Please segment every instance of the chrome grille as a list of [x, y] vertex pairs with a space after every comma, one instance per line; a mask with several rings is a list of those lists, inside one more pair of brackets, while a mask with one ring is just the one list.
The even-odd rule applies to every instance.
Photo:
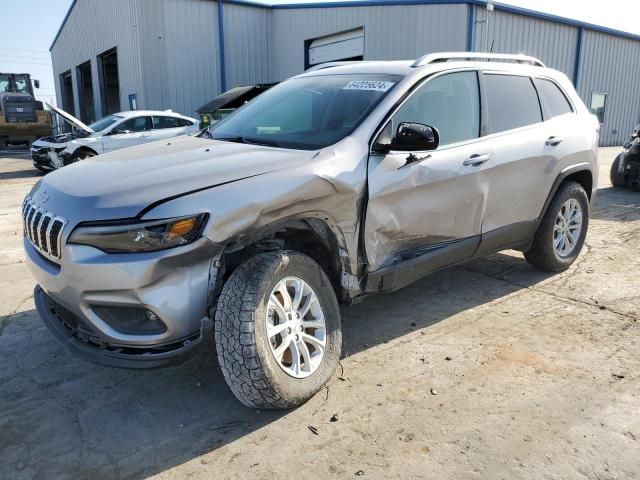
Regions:
[[23, 229], [24, 236], [28, 238], [31, 244], [39, 251], [51, 257], [60, 258], [61, 254], [60, 244], [62, 233], [66, 220], [37, 206], [30, 197], [26, 197], [22, 207]]

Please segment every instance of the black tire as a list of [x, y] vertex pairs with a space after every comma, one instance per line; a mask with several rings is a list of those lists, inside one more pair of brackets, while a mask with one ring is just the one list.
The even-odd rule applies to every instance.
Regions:
[[[224, 285], [212, 316], [215, 320], [215, 338], [218, 360], [227, 383], [236, 397], [247, 407], [275, 409], [288, 409], [304, 403], [322, 388], [330, 379], [334, 373], [340, 357], [342, 340], [340, 311], [332, 284], [320, 266], [308, 256], [292, 251], [279, 251], [256, 255], [238, 267], [230, 276]], [[267, 304], [270, 294], [281, 279], [290, 276], [301, 278], [314, 290], [324, 314], [326, 329], [326, 345], [323, 359], [315, 371], [307, 378], [295, 378], [284, 371], [274, 357], [266, 333]]]
[[51, 171], [50, 169], [46, 169], [36, 164], [34, 164], [34, 167], [40, 171], [46, 174], [50, 172]]
[[[549, 206], [535, 235], [532, 247], [524, 254], [527, 261], [534, 266], [545, 271], [558, 272], [566, 270], [576, 259], [580, 253], [585, 240], [589, 222], [589, 200], [583, 187], [578, 182], [567, 182], [561, 186]], [[582, 210], [582, 230], [572, 250], [566, 256], [560, 256], [553, 247], [555, 221], [564, 203], [573, 198], [578, 202]]]
[[73, 155], [65, 165], [67, 165], [96, 156], [96, 153], [92, 151], [88, 150], [81, 150]]
[[624, 154], [619, 154], [615, 159], [611, 167], [610, 172], [610, 181], [614, 187], [627, 187], [627, 179], [625, 174], [620, 173], [618, 169], [621, 157]]

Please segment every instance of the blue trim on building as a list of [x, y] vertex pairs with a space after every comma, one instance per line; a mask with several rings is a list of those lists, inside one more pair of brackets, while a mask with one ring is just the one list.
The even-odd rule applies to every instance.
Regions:
[[[464, 4], [473, 2], [475, 0], [344, 0], [344, 1], [309, 3], [273, 4], [265, 6], [272, 9], [298, 9], [321, 8], [352, 7], [373, 6], [413, 5], [441, 5]], [[252, 6], [260, 6], [259, 3], [248, 0], [229, 0], [229, 3], [241, 2], [247, 4], [252, 4]]]
[[476, 11], [477, 9], [475, 4], [468, 4], [468, 13], [467, 36], [467, 52], [473, 52], [475, 48], [475, 44], [476, 18]]
[[[223, 0], [227, 3], [269, 9], [297, 9], [351, 7], [380, 6], [407, 5], [434, 5], [438, 4], [445, 5], [465, 4], [486, 7], [487, 0], [357, 0], [346, 0], [334, 2], [324, 2], [297, 4], [293, 3], [285, 4], [272, 4], [249, 0]], [[640, 41], [640, 35], [635, 34], [555, 15], [500, 3], [492, 2], [496, 10], [530, 17], [612, 35], [618, 37]], [[49, 50], [52, 50], [73, 9], [78, 0], [73, 0], [54, 38]]]
[[217, 0], [218, 8], [218, 19], [219, 41], [219, 54], [220, 76], [220, 81], [221, 93], [226, 91], [226, 75], [225, 54], [224, 31], [223, 0]]
[[578, 85], [580, 78], [581, 71], [582, 65], [582, 48], [584, 36], [584, 28], [579, 27], [578, 32], [578, 36], [576, 48], [573, 81], [575, 89], [578, 89]]

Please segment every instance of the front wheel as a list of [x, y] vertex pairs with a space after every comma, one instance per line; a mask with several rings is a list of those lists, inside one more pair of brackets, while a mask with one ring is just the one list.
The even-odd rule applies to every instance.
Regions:
[[619, 165], [622, 155], [623, 154], [619, 154], [615, 159], [611, 167], [610, 172], [610, 181], [614, 187], [627, 187], [627, 180], [625, 174], [619, 172]]
[[86, 150], [81, 150], [73, 155], [65, 165], [65, 166], [83, 160], [96, 156], [96, 153], [92, 151]]
[[291, 408], [307, 401], [329, 381], [336, 369], [340, 356], [342, 339], [340, 312], [332, 284], [320, 266], [308, 256], [292, 251], [280, 251], [256, 255], [238, 267], [230, 276], [223, 287], [214, 313], [216, 346], [219, 363], [226, 381], [237, 398], [248, 407], [284, 409]]
[[585, 190], [578, 182], [568, 182], [561, 187], [554, 197], [535, 235], [532, 246], [529, 251], [525, 252], [525, 257], [528, 262], [541, 269], [552, 272], [559, 272], [567, 269], [577, 258], [585, 241], [589, 220], [589, 202]]

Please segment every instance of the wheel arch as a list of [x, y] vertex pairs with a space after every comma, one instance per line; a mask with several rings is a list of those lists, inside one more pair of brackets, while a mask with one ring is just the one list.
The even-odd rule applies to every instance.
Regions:
[[73, 151], [74, 156], [81, 152], [87, 152], [92, 153], [96, 156], [100, 154], [94, 149], [90, 147], [85, 145], [82, 145]]
[[235, 269], [248, 259], [260, 253], [279, 250], [294, 250], [309, 256], [320, 265], [330, 280], [338, 299], [346, 302], [360, 293], [360, 287], [354, 276], [350, 274], [348, 253], [343, 236], [340, 231], [336, 231], [337, 227], [332, 228], [325, 220], [318, 218], [291, 218], [276, 222], [236, 236], [226, 243], [221, 254], [217, 276], [221, 286]]
[[557, 176], [546, 199], [542, 210], [538, 218], [539, 223], [545, 215], [554, 197], [560, 188], [565, 184], [569, 182], [575, 182], [580, 184], [584, 189], [590, 202], [592, 202], [594, 198], [593, 192], [594, 182], [594, 174], [591, 164], [586, 163], [572, 166], [565, 169]]

